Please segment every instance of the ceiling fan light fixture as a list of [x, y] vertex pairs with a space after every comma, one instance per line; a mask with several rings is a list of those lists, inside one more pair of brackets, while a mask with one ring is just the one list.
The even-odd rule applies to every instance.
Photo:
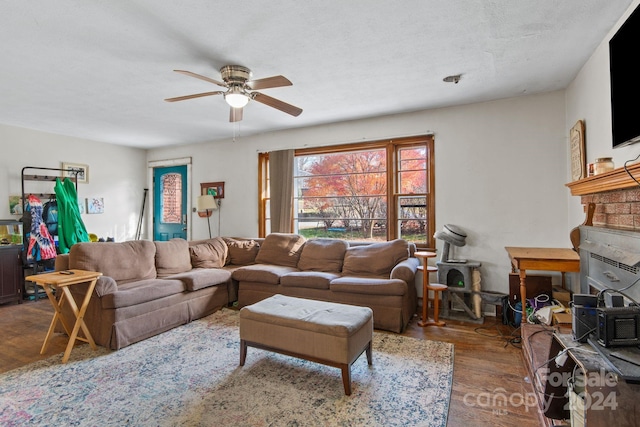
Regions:
[[233, 108], [243, 108], [249, 102], [249, 98], [239, 87], [235, 86], [230, 88], [230, 90], [224, 94], [225, 101]]

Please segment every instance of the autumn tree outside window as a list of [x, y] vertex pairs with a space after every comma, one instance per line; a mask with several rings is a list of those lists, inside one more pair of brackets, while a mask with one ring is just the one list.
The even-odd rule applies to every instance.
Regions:
[[[349, 240], [381, 241], [402, 238], [414, 242], [421, 248], [434, 248], [435, 200], [433, 136], [423, 136], [371, 142], [295, 150], [294, 166], [293, 231], [309, 238], [318, 237], [341, 238]], [[260, 237], [269, 233], [268, 153], [260, 153], [259, 185]]]

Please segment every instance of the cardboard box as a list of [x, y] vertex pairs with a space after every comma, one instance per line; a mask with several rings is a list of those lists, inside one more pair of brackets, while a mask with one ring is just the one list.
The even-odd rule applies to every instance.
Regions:
[[559, 286], [553, 286], [552, 293], [552, 298], [557, 300], [561, 303], [567, 308], [569, 307], [569, 302], [570, 302], [572, 298], [571, 296], [571, 292]]
[[570, 313], [562, 312], [557, 312], [559, 313], [554, 313], [552, 317], [554, 326], [555, 325], [571, 325], [572, 323], [572, 316]]

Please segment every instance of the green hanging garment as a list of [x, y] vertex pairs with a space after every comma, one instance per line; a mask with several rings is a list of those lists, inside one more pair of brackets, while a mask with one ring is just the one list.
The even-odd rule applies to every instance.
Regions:
[[90, 240], [85, 226], [82, 220], [79, 209], [75, 185], [69, 178], [65, 178], [63, 183], [59, 178], [56, 178], [55, 190], [58, 206], [58, 225], [59, 251], [63, 254], [68, 253], [72, 245], [79, 242], [89, 242]]

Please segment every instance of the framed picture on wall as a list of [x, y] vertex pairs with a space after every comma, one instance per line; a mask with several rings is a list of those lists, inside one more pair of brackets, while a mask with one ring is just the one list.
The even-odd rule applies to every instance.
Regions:
[[77, 176], [77, 183], [88, 183], [88, 172], [89, 170], [88, 165], [73, 163], [66, 163], [66, 162], [61, 165], [64, 170], [61, 176], [66, 177], [74, 178], [72, 177]]
[[87, 214], [100, 214], [104, 213], [104, 202], [103, 198], [97, 197], [91, 197], [93, 198], [88, 198], [86, 199], [87, 209]]
[[572, 180], [575, 181], [581, 179], [586, 178], [586, 166], [585, 149], [584, 126], [583, 120], [579, 120], [570, 130], [570, 151], [571, 173]]
[[214, 197], [219, 199], [224, 198], [224, 188], [225, 182], [210, 182], [208, 183], [201, 183], [201, 195], [213, 195]]

